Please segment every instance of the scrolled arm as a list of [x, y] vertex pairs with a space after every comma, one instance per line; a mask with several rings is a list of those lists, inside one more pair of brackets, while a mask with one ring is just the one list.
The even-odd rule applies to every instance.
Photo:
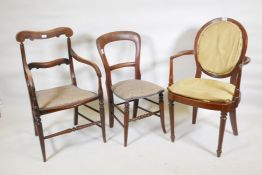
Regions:
[[242, 64], [245, 65], [249, 64], [251, 60], [251, 58], [247, 56], [245, 56], [243, 60]]
[[178, 52], [177, 54], [170, 56], [170, 65], [169, 80], [169, 86], [173, 84], [173, 59], [186, 55], [190, 55], [194, 54], [194, 50], [186, 50], [184, 51]]
[[95, 71], [98, 77], [101, 78], [102, 74], [101, 76], [101, 72], [98, 66], [94, 63], [93, 62], [83, 58], [76, 54], [73, 49], [70, 49], [70, 55], [76, 60], [82, 63], [89, 65], [93, 68], [94, 68]]
[[178, 57], [180, 57], [184, 55], [190, 55], [194, 54], [194, 50], [184, 50], [186, 51], [181, 51], [174, 55], [170, 56], [170, 60], [172, 60]]

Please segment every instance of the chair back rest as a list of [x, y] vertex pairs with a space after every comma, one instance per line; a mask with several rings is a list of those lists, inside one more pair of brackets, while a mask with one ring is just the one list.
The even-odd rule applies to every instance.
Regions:
[[21, 43], [25, 41], [27, 39], [33, 40], [36, 39], [46, 39], [55, 37], [59, 37], [60, 35], [64, 35], [68, 37], [71, 37], [73, 34], [73, 30], [68, 27], [60, 27], [51, 30], [45, 31], [24, 31], [18, 32], [16, 36], [16, 40]]
[[[16, 36], [16, 40], [20, 43], [20, 47], [22, 58], [22, 59], [26, 80], [28, 76], [27, 74], [29, 73], [31, 69], [35, 68], [39, 69], [40, 68], [47, 68], [52, 67], [63, 64], [70, 65], [70, 70], [72, 82], [76, 85], [75, 74], [73, 68], [73, 63], [72, 58], [70, 55], [69, 50], [71, 47], [71, 42], [70, 38], [73, 34], [73, 30], [68, 27], [61, 27], [50, 30], [44, 31], [24, 31], [18, 32]], [[61, 35], [65, 35], [67, 38], [67, 42], [68, 48], [69, 58], [61, 58], [53, 59], [52, 61], [44, 62], [35, 62], [27, 63], [24, 45], [25, 40], [30, 39], [28, 40], [43, 39], [48, 39], [56, 37], [60, 37]]]
[[[112, 83], [111, 78], [111, 71], [122, 68], [127, 67], [134, 67], [135, 69], [135, 79], [141, 79], [140, 66], [140, 56], [141, 44], [141, 40], [139, 34], [131, 31], [116, 31], [118, 32], [113, 32], [105, 34], [99, 37], [96, 41], [97, 47], [105, 69], [107, 86], [111, 87]], [[135, 61], [133, 62], [126, 62], [113, 65], [109, 65], [107, 57], [104, 50], [105, 46], [110, 43], [116, 41], [125, 41], [123, 40], [128, 40], [134, 42], [135, 46]]]
[[245, 30], [242, 25], [238, 22], [232, 19], [228, 18], [218, 18], [209, 22], [202, 27], [196, 36], [194, 48], [195, 52], [195, 56], [197, 64], [202, 70], [204, 72], [210, 76], [220, 78], [231, 76], [232, 73], [241, 62], [244, 58], [247, 46], [247, 35]]

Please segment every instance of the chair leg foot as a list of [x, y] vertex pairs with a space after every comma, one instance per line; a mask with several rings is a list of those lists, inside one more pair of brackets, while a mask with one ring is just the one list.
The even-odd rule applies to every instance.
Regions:
[[217, 157], [219, 158], [221, 155], [222, 151], [220, 150], [221, 151], [217, 150]]
[[217, 152], [217, 156], [220, 157], [222, 152], [222, 147], [224, 134], [226, 122], [227, 116], [227, 112], [223, 112], [223, 111], [221, 112], [220, 123], [219, 134], [218, 145]]
[[43, 132], [42, 125], [40, 117], [37, 117], [36, 122], [37, 127], [37, 131], [39, 136], [40, 145], [43, 159], [44, 162], [46, 162], [46, 155], [45, 148], [44, 137]]
[[160, 93], [159, 96], [159, 105], [160, 115], [160, 119], [162, 130], [165, 134], [166, 132], [165, 125], [164, 110], [163, 94], [164, 93]]
[[127, 102], [125, 103], [124, 112], [124, 144], [125, 148], [127, 146], [128, 134], [129, 117], [129, 102]]
[[193, 107], [192, 121], [192, 124], [196, 124], [197, 114], [198, 108], [197, 107]]
[[236, 109], [232, 110], [229, 114], [230, 114], [230, 119], [233, 132], [233, 135], [237, 136], [238, 134], [237, 122], [236, 117]]
[[172, 142], [176, 141], [175, 140], [175, 136], [172, 136], [170, 137]]
[[170, 120], [170, 124], [171, 136], [171, 140], [173, 143], [175, 139], [174, 124], [174, 104], [172, 100], [169, 100], [169, 108]]

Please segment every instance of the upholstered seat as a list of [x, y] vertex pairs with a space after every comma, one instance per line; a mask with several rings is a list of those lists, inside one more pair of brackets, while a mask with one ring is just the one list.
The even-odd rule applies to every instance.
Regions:
[[164, 90], [163, 88], [153, 83], [147, 81], [141, 80], [125, 80], [117, 83], [112, 86], [112, 90], [115, 95], [124, 100], [129, 100], [141, 98], [146, 97], [157, 94]]
[[68, 86], [63, 86], [54, 88], [37, 91], [36, 92], [37, 101], [39, 106], [40, 110], [45, 110], [55, 108], [62, 106], [73, 105], [87, 100], [93, 98], [97, 96], [97, 94], [93, 93], [93, 92], [81, 89], [73, 85], [66, 85]]
[[206, 101], [217, 102], [224, 102], [231, 101], [233, 97], [235, 89], [235, 85], [219, 81], [209, 79], [193, 78], [188, 78], [176, 82], [172, 85], [168, 87], [169, 91], [170, 91], [177, 94], [195, 99]]

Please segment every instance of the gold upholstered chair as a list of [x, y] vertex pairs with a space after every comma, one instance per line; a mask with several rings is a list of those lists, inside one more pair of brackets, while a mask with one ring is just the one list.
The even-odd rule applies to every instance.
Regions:
[[[103, 96], [103, 92], [101, 82], [101, 74], [100, 70], [96, 64], [77, 55], [73, 50], [71, 46], [71, 41], [70, 37], [73, 35], [73, 31], [67, 27], [60, 27], [51, 30], [45, 31], [22, 31], [16, 34], [16, 40], [20, 43], [20, 47], [24, 72], [29, 94], [32, 112], [35, 131], [35, 135], [39, 137], [40, 144], [42, 152], [43, 161], [46, 162], [45, 140], [54, 137], [91, 126], [95, 125], [101, 127], [102, 131], [103, 141], [106, 142], [105, 127], [104, 109]], [[52, 60], [48, 62], [34, 62], [28, 63], [26, 57], [24, 45], [25, 40], [48, 39], [56, 37], [61, 37], [59, 36], [64, 35], [67, 43], [68, 58], [60, 58]], [[34, 83], [31, 71], [31, 69], [48, 68], [60, 65], [62, 64], [68, 65], [70, 69], [71, 84], [48, 89], [38, 90], [35, 89]], [[71, 128], [55, 133], [48, 135], [44, 135], [41, 119], [41, 117], [47, 114], [63, 110], [66, 109], [74, 109], [74, 123], [75, 127]], [[74, 60], [82, 63], [93, 68], [97, 75], [98, 83], [98, 93], [93, 92], [79, 88], [76, 80], [73, 62]], [[88, 108], [100, 114], [100, 120], [94, 121], [79, 112], [78, 107], [81, 105], [85, 106]], [[94, 100], [99, 100], [99, 108], [98, 110], [88, 105], [89, 102], [96, 101]], [[90, 122], [86, 124], [78, 125], [78, 115]]]
[[[171, 139], [173, 142], [175, 138], [174, 131], [174, 101], [184, 104], [189, 105], [193, 107], [193, 112], [192, 123], [196, 124], [197, 110], [199, 108], [221, 111], [217, 156], [220, 157], [222, 150], [222, 145], [227, 115], [229, 113], [234, 136], [238, 134], [236, 115], [236, 109], [240, 101], [240, 85], [242, 69], [243, 65], [248, 64], [251, 59], [245, 56], [247, 47], [247, 33], [241, 24], [234, 19], [226, 18], [217, 18], [205, 24], [198, 32], [195, 39], [194, 50], [188, 50], [180, 52], [177, 54], [170, 57], [170, 70], [168, 91], [169, 107], [171, 127]], [[188, 78], [176, 81], [173, 80], [173, 60], [185, 55], [194, 55], [196, 64], [196, 69], [195, 78]], [[200, 78], [202, 73], [217, 79]], [[230, 83], [218, 80], [218, 79], [230, 77]]]

